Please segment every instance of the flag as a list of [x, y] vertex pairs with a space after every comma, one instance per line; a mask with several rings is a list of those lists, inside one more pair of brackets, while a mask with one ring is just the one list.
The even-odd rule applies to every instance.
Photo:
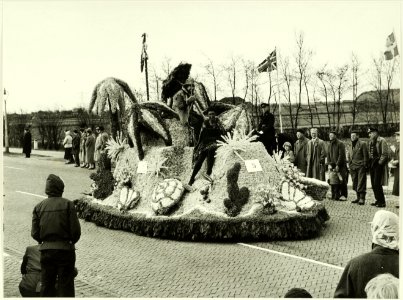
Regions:
[[277, 65], [276, 50], [275, 50], [270, 53], [270, 54], [263, 62], [259, 64], [257, 68], [258, 72], [270, 72], [277, 69]]
[[387, 49], [384, 53], [385, 57], [385, 60], [391, 60], [398, 55], [399, 55], [397, 44], [394, 33], [392, 33], [387, 37], [386, 41], [386, 45]]
[[141, 72], [143, 72], [144, 67], [146, 60], [148, 60], [147, 48], [146, 39], [146, 33], [145, 33], [142, 35], [143, 39], [143, 44], [141, 56]]

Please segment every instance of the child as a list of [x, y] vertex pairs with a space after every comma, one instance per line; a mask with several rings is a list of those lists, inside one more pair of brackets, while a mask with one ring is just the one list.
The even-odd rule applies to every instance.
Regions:
[[292, 163], [294, 162], [295, 158], [294, 154], [292, 150], [292, 146], [290, 142], [285, 142], [283, 145], [284, 150], [285, 148], [284, 157], [286, 160], [287, 158], [289, 162]]
[[333, 169], [329, 170], [329, 178], [328, 182], [331, 186], [331, 190], [332, 198], [330, 199], [338, 201], [340, 198], [340, 185], [342, 182], [342, 178], [340, 173], [335, 170], [336, 164], [332, 162], [331, 167]]

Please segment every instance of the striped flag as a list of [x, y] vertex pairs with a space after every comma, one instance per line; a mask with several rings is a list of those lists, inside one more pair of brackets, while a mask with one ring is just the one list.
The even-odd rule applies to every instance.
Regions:
[[143, 72], [144, 67], [146, 59], [147, 61], [148, 59], [147, 49], [146, 38], [146, 33], [145, 33], [142, 35], [143, 39], [143, 44], [141, 56], [141, 72]]
[[387, 49], [384, 53], [385, 57], [385, 60], [391, 60], [398, 55], [399, 55], [397, 44], [394, 33], [392, 33], [387, 37], [386, 41], [386, 45]]
[[258, 72], [270, 72], [277, 69], [277, 65], [276, 50], [275, 50], [270, 53], [270, 55], [261, 63], [257, 66], [257, 68]]

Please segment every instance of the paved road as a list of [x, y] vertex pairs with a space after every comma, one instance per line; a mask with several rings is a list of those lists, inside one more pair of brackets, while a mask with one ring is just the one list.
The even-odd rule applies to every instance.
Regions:
[[[315, 297], [327, 298], [332, 296], [343, 268], [349, 259], [361, 253], [369, 251], [371, 242], [369, 223], [377, 209], [368, 205], [362, 206], [353, 205], [348, 202], [333, 202], [325, 199], [325, 204], [331, 217], [319, 238], [300, 241], [261, 242], [244, 244], [222, 243], [204, 243], [182, 242], [141, 237], [130, 233], [105, 229], [80, 220], [82, 228], [82, 237], [77, 246], [77, 265], [79, 272], [76, 282], [76, 297], [278, 297], [282, 297], [290, 287], [304, 287]], [[64, 197], [75, 199], [80, 197], [82, 192], [88, 189], [90, 182], [88, 170], [65, 165], [59, 153], [49, 153], [49, 157], [36, 156], [26, 159], [20, 155], [4, 156], [4, 297], [19, 297], [18, 289], [20, 261], [26, 246], [35, 243], [30, 236], [31, 216], [33, 207], [44, 197], [44, 184], [48, 173], [60, 174], [66, 184]], [[387, 209], [396, 212], [397, 197], [389, 196]], [[373, 196], [369, 191], [368, 199]]]

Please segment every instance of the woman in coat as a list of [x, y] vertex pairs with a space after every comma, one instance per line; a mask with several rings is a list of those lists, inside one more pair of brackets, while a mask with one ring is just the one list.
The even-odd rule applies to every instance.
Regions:
[[91, 128], [88, 128], [87, 131], [87, 137], [85, 142], [86, 154], [86, 159], [87, 157], [86, 163], [87, 163], [86, 167], [89, 169], [95, 169], [95, 163], [94, 159], [95, 149], [95, 137], [92, 132]]
[[399, 276], [399, 219], [397, 215], [389, 211], [383, 210], [377, 210], [371, 223], [372, 243], [372, 251], [356, 257], [349, 261], [345, 268], [334, 294], [334, 298], [366, 298], [365, 287], [370, 280], [380, 274], [389, 273], [398, 278]]
[[32, 137], [29, 128], [25, 128], [27, 129], [24, 129], [23, 143], [23, 152], [26, 156], [26, 158], [29, 158], [30, 156], [31, 151], [32, 147], [31, 142], [32, 144]]
[[80, 146], [79, 159], [81, 163], [80, 165], [83, 169], [87, 163], [86, 156], [85, 144], [87, 136], [87, 133], [85, 129], [81, 128], [80, 131], [81, 135], [80, 142]]

